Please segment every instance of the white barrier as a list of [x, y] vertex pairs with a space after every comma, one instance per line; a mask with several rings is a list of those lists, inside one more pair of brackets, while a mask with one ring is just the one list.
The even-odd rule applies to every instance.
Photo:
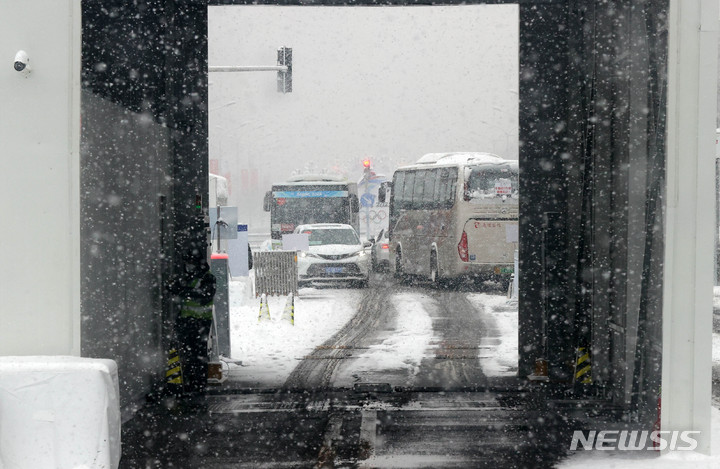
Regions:
[[117, 366], [115, 361], [63, 356], [30, 356], [26, 357], [0, 357], [0, 467], [19, 469], [56, 468], [118, 468], [121, 454], [120, 443], [121, 417], [120, 413]]

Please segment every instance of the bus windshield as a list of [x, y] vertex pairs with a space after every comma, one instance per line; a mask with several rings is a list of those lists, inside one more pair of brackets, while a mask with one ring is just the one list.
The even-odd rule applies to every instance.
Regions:
[[506, 197], [518, 198], [518, 176], [517, 172], [506, 168], [473, 168], [468, 178], [465, 195], [466, 200], [487, 198]]
[[274, 205], [273, 222], [278, 224], [294, 226], [282, 229], [288, 231], [301, 224], [321, 223], [348, 223], [348, 199], [341, 197], [333, 197], [323, 198], [319, 197], [297, 198], [286, 198], [280, 197], [274, 199]]

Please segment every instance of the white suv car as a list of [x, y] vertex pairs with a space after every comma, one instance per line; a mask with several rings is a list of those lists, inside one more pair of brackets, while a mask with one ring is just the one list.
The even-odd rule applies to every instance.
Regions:
[[366, 249], [370, 247], [370, 242], [362, 243], [353, 227], [346, 224], [335, 224], [325, 223], [300, 225], [293, 231], [297, 234], [309, 234], [309, 250], [301, 252], [298, 257], [298, 273], [300, 286], [315, 282], [353, 281], [364, 287], [368, 284], [370, 265], [370, 256]]

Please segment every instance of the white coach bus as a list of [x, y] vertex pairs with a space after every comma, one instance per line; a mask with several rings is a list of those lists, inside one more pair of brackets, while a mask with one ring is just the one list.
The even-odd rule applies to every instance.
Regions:
[[500, 280], [506, 287], [513, 272], [514, 252], [517, 248], [518, 236], [518, 162], [504, 159], [488, 153], [434, 153], [423, 156], [416, 164], [400, 168], [394, 172], [390, 202], [390, 230], [391, 262], [397, 274], [423, 275], [434, 281], [467, 277]]

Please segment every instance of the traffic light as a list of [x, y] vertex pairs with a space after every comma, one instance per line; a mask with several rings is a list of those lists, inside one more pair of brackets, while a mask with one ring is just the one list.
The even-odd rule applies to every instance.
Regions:
[[362, 162], [364, 169], [364, 177], [366, 180], [369, 179], [371, 172], [371, 163], [370, 159], [366, 158]]
[[286, 66], [288, 71], [277, 71], [277, 92], [287, 93], [292, 92], [292, 48], [284, 47], [278, 48], [277, 63], [280, 66]]

